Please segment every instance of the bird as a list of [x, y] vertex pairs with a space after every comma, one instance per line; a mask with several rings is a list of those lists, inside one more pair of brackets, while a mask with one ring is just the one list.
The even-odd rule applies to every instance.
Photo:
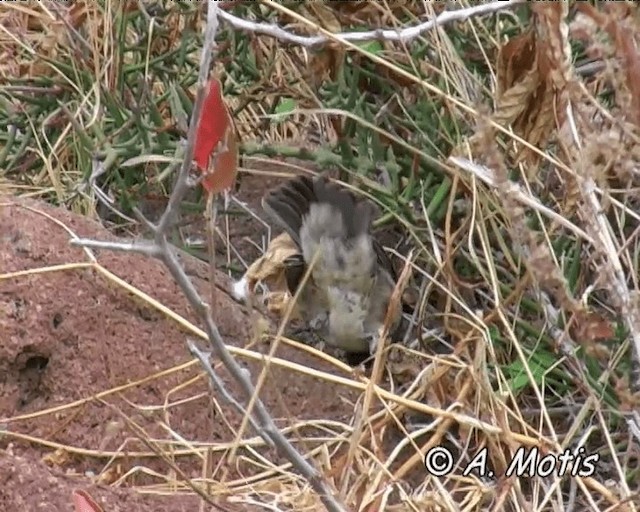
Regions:
[[[372, 234], [372, 223], [378, 210], [375, 204], [325, 177], [300, 175], [292, 178], [269, 192], [263, 197], [262, 206], [267, 215], [290, 235], [300, 252], [287, 260], [285, 274], [287, 288], [294, 295], [302, 285], [297, 302], [301, 318], [329, 344], [352, 354], [375, 353], [397, 278], [391, 261], [383, 248]], [[399, 304], [391, 304], [389, 332], [393, 333], [400, 324], [402, 309]], [[308, 280], [303, 279], [310, 266]]]

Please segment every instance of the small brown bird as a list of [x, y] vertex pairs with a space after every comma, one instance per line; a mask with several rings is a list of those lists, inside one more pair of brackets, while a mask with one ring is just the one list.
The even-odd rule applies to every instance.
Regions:
[[[262, 200], [264, 210], [289, 233], [300, 249], [300, 254], [287, 261], [287, 285], [292, 294], [298, 289], [308, 266], [312, 264], [309, 278], [300, 293], [298, 304], [302, 318], [329, 343], [351, 353], [373, 353], [377, 345], [380, 330], [383, 325], [396, 280], [394, 269], [384, 250], [371, 234], [372, 222], [377, 210], [374, 204], [364, 198], [359, 198], [343, 187], [331, 182], [327, 178], [299, 176], [268, 193]], [[393, 333], [401, 319], [401, 307], [396, 307], [393, 313], [389, 332]]]

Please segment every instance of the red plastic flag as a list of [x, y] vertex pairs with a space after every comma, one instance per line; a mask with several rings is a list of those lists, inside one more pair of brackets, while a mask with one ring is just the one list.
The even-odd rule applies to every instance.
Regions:
[[224, 103], [221, 92], [221, 86], [218, 80], [214, 78], [209, 81], [209, 85], [197, 127], [194, 158], [198, 166], [205, 176], [202, 182], [204, 188], [211, 194], [217, 193], [229, 189], [233, 186], [238, 166], [238, 151], [235, 128], [229, 112]]

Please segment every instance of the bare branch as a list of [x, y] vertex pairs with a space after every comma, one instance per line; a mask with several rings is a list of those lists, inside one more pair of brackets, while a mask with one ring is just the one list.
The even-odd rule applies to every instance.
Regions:
[[[211, 353], [200, 350], [194, 341], [188, 338], [187, 343], [191, 354], [199, 360], [209, 377], [213, 388], [219, 392], [227, 402], [234, 406], [242, 415], [246, 414], [246, 411], [240, 403], [236, 401], [234, 397], [227, 391], [222, 381], [217, 375], [210, 362]], [[256, 432], [260, 433], [260, 427], [250, 415], [248, 421]], [[271, 447], [274, 444], [269, 443]]]
[[[462, 21], [477, 16], [485, 15], [512, 8], [526, 3], [526, 0], [510, 0], [508, 1], [496, 1], [475, 6], [451, 11], [445, 11], [433, 19], [415, 26], [402, 29], [384, 29], [380, 28], [372, 31], [360, 32], [345, 32], [333, 34], [335, 38], [353, 42], [366, 42], [375, 40], [382, 41], [392, 41], [408, 43], [436, 27], [457, 21]], [[324, 35], [317, 36], [303, 36], [291, 33], [277, 25], [250, 21], [236, 17], [223, 10], [219, 10], [218, 16], [227, 23], [234, 28], [273, 37], [283, 42], [291, 43], [309, 48], [319, 48], [332, 39]]]
[[130, 252], [142, 254], [152, 257], [160, 258], [160, 250], [156, 244], [145, 241], [140, 241], [116, 242], [104, 241], [82, 238], [76, 238], [69, 241], [73, 245], [94, 249], [100, 249], [124, 252]]
[[[206, 26], [198, 79], [198, 88], [188, 133], [188, 138], [183, 161], [173, 191], [163, 214], [156, 226], [142, 218], [143, 222], [154, 232], [154, 240], [151, 244], [134, 242], [124, 243], [105, 242], [83, 239], [73, 239], [72, 243], [80, 246], [136, 252], [161, 259], [204, 324], [212, 350], [220, 359], [242, 390], [246, 403], [250, 402], [256, 393], [248, 371], [239, 365], [226, 346], [212, 317], [209, 305], [204, 302], [187, 276], [168, 240], [167, 235], [177, 215], [180, 204], [189, 187], [189, 175], [194, 155], [197, 126], [204, 101], [218, 24], [218, 18], [221, 12], [216, 0], [208, 0], [208, 5]], [[275, 423], [260, 399], [255, 396], [254, 409], [257, 420], [249, 419], [260, 435], [268, 444], [276, 447], [310, 484], [330, 512], [342, 512], [347, 510], [337, 499], [334, 492], [322, 476], [293, 446], [282, 433]], [[206, 355], [189, 342], [189, 347], [192, 352], [202, 363], [216, 389], [222, 389], [222, 382], [216, 377], [210, 364], [206, 363]], [[238, 402], [232, 399], [230, 402], [233, 406], [242, 408]], [[222, 394], [227, 399], [231, 398], [225, 389]]]

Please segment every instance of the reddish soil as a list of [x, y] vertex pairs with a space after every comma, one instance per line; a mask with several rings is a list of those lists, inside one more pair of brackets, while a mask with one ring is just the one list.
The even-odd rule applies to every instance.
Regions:
[[[87, 490], [106, 511], [127, 510], [146, 511], [197, 510], [202, 500], [182, 484], [183, 494], [168, 494], [168, 484], [203, 475], [203, 460], [191, 454], [174, 454], [164, 461], [157, 453], [162, 441], [175, 441], [175, 450], [189, 448], [176, 442], [181, 438], [193, 443], [212, 443], [218, 447], [234, 439], [242, 419], [217, 393], [211, 393], [198, 364], [184, 365], [192, 360], [186, 345], [187, 336], [198, 338], [156, 309], [143, 302], [93, 268], [49, 268], [53, 266], [90, 261], [85, 251], [69, 244], [72, 234], [104, 240], [115, 238], [96, 222], [35, 201], [0, 197], [0, 275], [14, 273], [0, 280], [0, 426], [5, 432], [0, 438], [0, 510], [71, 510], [71, 491], [76, 488]], [[279, 426], [310, 419], [343, 420], [353, 415], [356, 392], [283, 368], [271, 366], [260, 396]], [[196, 322], [179, 289], [161, 263], [137, 254], [94, 251], [101, 266], [191, 321]], [[257, 312], [251, 312], [228, 297], [229, 278], [221, 273], [216, 276], [219, 291], [212, 313], [227, 344], [242, 347], [251, 344]], [[226, 449], [213, 449], [207, 477], [219, 483], [262, 471], [249, 451], [240, 448], [233, 461], [225, 461]], [[336, 374], [335, 368], [303, 352], [281, 344], [277, 357]], [[209, 283], [199, 276], [207, 276], [208, 265], [188, 258], [187, 266], [200, 293], [209, 298]], [[246, 510], [223, 495], [215, 500], [220, 508], [204, 507], [199, 510]], [[217, 373], [233, 396], [242, 398], [229, 374], [217, 363]], [[249, 358], [238, 358], [255, 380], [262, 366]], [[275, 464], [283, 461], [272, 450], [257, 447], [257, 452]], [[162, 485], [167, 495], [139, 493], [142, 486]], [[265, 352], [270, 346], [261, 341], [251, 349]], [[304, 450], [311, 450], [319, 441], [304, 440]], [[297, 434], [303, 439], [314, 433], [303, 427]], [[95, 396], [123, 385], [127, 388]]]
[[[58, 470], [53, 470], [34, 457], [22, 457], [0, 452], [0, 501], [3, 510], [44, 511], [71, 511], [72, 492], [77, 489], [81, 489], [88, 493], [99, 506], [110, 512], [124, 512], [153, 510], [159, 512], [197, 511], [198, 499], [193, 496], [156, 496], [142, 495], [125, 488], [120, 489], [92, 484], [87, 478], [68, 476]], [[233, 510], [229, 505], [224, 505], [229, 510]], [[211, 506], [208, 510], [217, 510]]]

